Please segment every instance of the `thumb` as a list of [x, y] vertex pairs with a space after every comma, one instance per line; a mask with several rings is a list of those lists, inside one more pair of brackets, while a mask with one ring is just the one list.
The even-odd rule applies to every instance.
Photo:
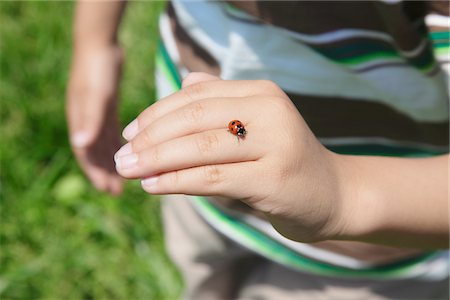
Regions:
[[201, 72], [191, 72], [183, 79], [182, 84], [182, 88], [201, 82], [217, 80], [222, 80], [218, 77], [207, 73]]

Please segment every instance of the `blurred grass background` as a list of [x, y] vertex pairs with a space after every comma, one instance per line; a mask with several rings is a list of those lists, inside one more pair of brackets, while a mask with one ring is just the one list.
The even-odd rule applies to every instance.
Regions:
[[[125, 192], [119, 199], [95, 191], [85, 179], [73, 158], [68, 142], [64, 111], [65, 90], [71, 53], [71, 26], [74, 2], [0, 2], [0, 107], [1, 125], [0, 129], [1, 197], [0, 299], [176, 299], [180, 292], [182, 281], [164, 252], [158, 199], [143, 193], [136, 182], [127, 184]], [[155, 44], [157, 37], [157, 16], [164, 6], [164, 2], [149, 1], [129, 3], [120, 35], [127, 57], [121, 91], [121, 119], [124, 125], [131, 120], [154, 99], [153, 73]]]

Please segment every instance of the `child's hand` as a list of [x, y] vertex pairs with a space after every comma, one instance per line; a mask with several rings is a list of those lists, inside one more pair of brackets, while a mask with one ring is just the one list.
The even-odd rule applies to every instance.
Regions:
[[[115, 154], [116, 168], [121, 175], [127, 178], [144, 178], [142, 185], [147, 192], [153, 194], [182, 194], [220, 196], [238, 199], [267, 214], [274, 226], [284, 235], [295, 240], [310, 241], [330, 238], [337, 234], [341, 225], [339, 216], [341, 201], [339, 185], [334, 154], [325, 149], [314, 136], [289, 98], [277, 85], [269, 81], [226, 81], [201, 73], [192, 73], [184, 81], [182, 90], [159, 101], [144, 111], [124, 131], [124, 136], [129, 142]], [[228, 122], [235, 119], [240, 120], [247, 131], [245, 138], [239, 138], [227, 131]]]
[[80, 166], [97, 189], [119, 195], [122, 189], [122, 180], [115, 171], [113, 157], [114, 152], [120, 147], [120, 138], [117, 111], [117, 91], [122, 61], [122, 53], [119, 47], [110, 46], [88, 49], [76, 49], [72, 65], [67, 98], [67, 113], [71, 144]]

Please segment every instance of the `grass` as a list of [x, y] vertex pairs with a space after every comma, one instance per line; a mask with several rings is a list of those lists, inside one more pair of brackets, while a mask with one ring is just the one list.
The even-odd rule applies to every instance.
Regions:
[[[135, 182], [127, 184], [125, 192], [119, 199], [95, 191], [85, 179], [73, 158], [68, 142], [64, 113], [64, 98], [71, 52], [71, 25], [74, 2], [0, 2], [0, 116], [1, 210], [0, 299], [174, 299], [178, 297], [182, 285], [179, 275], [169, 261], [164, 251], [158, 199], [143, 193]], [[153, 66], [157, 34], [157, 16], [165, 4], [161, 2], [134, 2], [129, 5], [120, 34], [127, 56], [121, 92], [121, 119], [125, 125], [154, 99]]]

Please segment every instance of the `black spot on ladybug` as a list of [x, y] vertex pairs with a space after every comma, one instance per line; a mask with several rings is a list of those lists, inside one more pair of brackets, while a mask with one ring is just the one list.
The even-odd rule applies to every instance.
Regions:
[[232, 122], [232, 125], [235, 125], [236, 122]]

